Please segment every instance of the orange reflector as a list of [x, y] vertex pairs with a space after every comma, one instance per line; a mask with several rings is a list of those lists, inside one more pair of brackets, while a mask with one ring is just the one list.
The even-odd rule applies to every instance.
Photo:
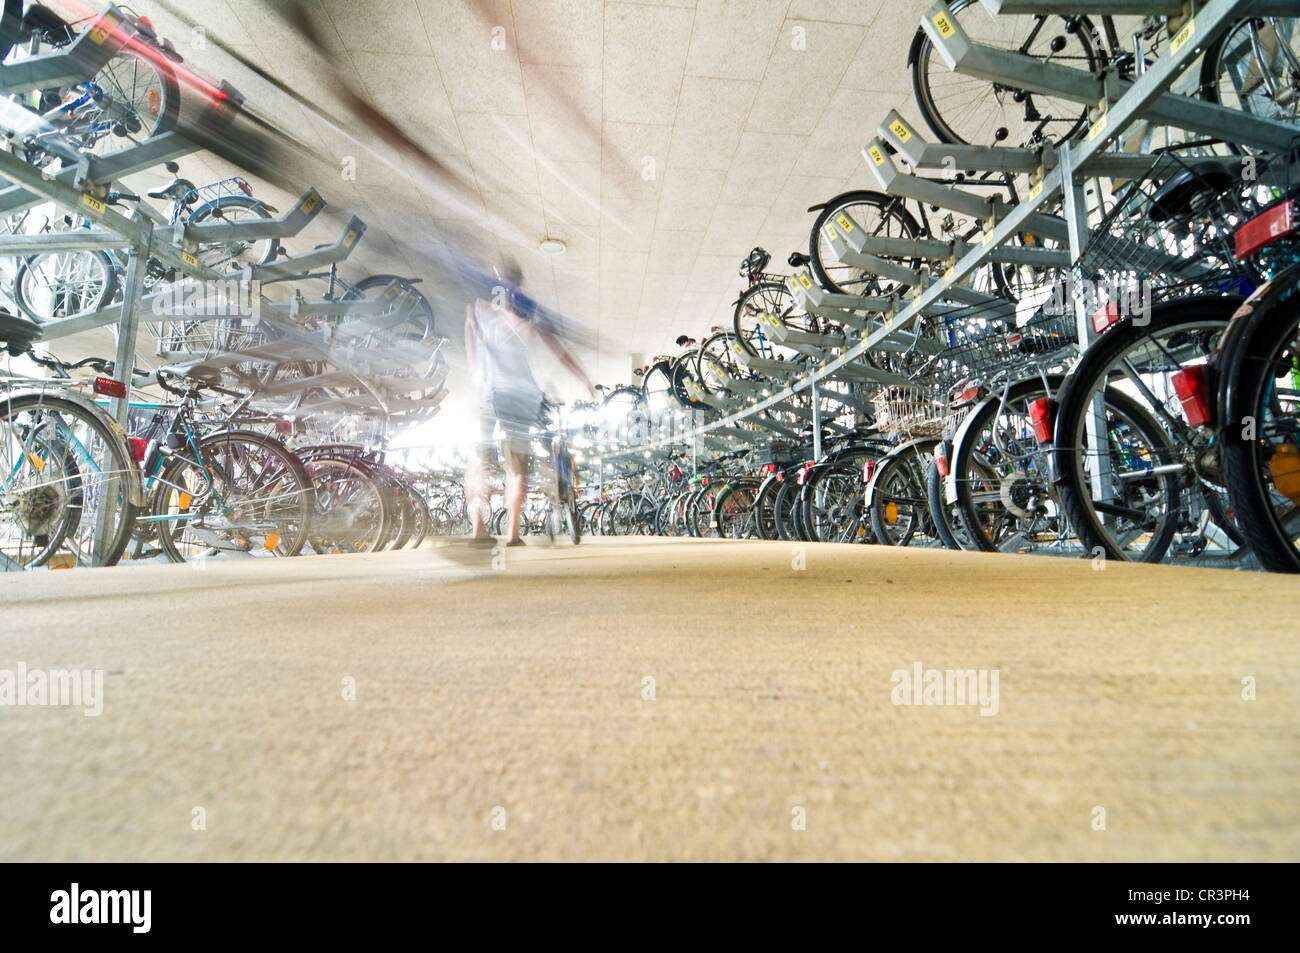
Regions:
[[897, 504], [891, 500], [884, 508], [884, 517], [887, 523], [893, 524], [898, 521], [899, 513]]
[[1275, 489], [1294, 503], [1300, 504], [1300, 450], [1289, 444], [1282, 444], [1270, 457], [1269, 466]]
[[1173, 374], [1171, 379], [1176, 393], [1182, 405], [1184, 414], [1191, 426], [1198, 427], [1208, 424], [1210, 420], [1208, 401], [1208, 365], [1201, 364], [1187, 367]]
[[178, 504], [180, 509], [184, 510], [188, 509], [192, 500], [192, 496], [188, 493], [180, 492], [178, 499]]
[[272, 532], [267, 535], [263, 545], [265, 549], [269, 551], [272, 551], [279, 545], [281, 537], [278, 533]]

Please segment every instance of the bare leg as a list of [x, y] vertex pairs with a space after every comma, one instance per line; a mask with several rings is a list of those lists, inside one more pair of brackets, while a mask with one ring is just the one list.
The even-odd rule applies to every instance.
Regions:
[[486, 538], [488, 534], [485, 525], [487, 516], [490, 511], [489, 491], [486, 470], [481, 461], [477, 461], [468, 468], [466, 483], [467, 503], [472, 524], [472, 533], [474, 538]]
[[520, 540], [520, 519], [526, 496], [528, 482], [527, 473], [512, 470], [507, 475], [506, 495], [507, 515], [509, 530], [508, 542], [512, 542]]

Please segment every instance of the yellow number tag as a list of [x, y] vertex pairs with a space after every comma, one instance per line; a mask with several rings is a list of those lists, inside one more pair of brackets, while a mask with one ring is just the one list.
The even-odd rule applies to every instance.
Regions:
[[984, 232], [982, 237], [981, 244], [984, 245], [988, 245], [992, 240], [993, 233], [991, 229]]
[[317, 193], [313, 192], [306, 197], [300, 205], [300, 211], [304, 214], [311, 214], [319, 205], [322, 197]]
[[945, 272], [943, 276], [944, 280], [950, 282], [954, 279], [955, 275], [955, 267], [948, 267]]
[[889, 129], [900, 141], [905, 143], [910, 140], [911, 136], [910, 130], [899, 120], [895, 120], [890, 123]]
[[873, 145], [868, 147], [868, 152], [873, 162], [878, 166], [885, 164], [885, 157], [882, 151], [876, 146]]
[[358, 236], [356, 231], [350, 229], [343, 238], [342, 243], [344, 247], [350, 249], [355, 242]]
[[105, 213], [106, 207], [105, 203], [88, 194], [81, 195], [81, 204], [93, 212], [99, 214]]
[[822, 228], [827, 239], [833, 242], [838, 236], [838, 232], [833, 224], [828, 223]]
[[109, 37], [116, 29], [118, 22], [116, 18], [106, 15], [100, 21], [90, 32], [89, 37], [94, 44], [102, 46]]
[[839, 215], [836, 220], [839, 225], [846, 235], [854, 230], [853, 223], [846, 215]]
[[955, 28], [948, 18], [945, 13], [938, 13], [931, 20], [937, 28], [941, 37], [946, 38], [950, 37], [955, 32]]
[[806, 273], [800, 273], [798, 279], [805, 289], [811, 289], [812, 283], [810, 279]]
[[1032, 186], [1029, 192], [1029, 197], [1031, 200], [1037, 198], [1042, 192], [1044, 190], [1041, 182]]
[[799, 284], [797, 278], [793, 276], [787, 279], [787, 284], [789, 288], [793, 291], [797, 293], [799, 289]]
[[195, 268], [199, 267], [199, 262], [196, 256], [188, 252], [182, 251], [180, 256], [183, 262], [191, 268]]
[[1186, 25], [1178, 32], [1172, 41], [1170, 48], [1171, 54], [1177, 54], [1179, 51], [1195, 33], [1195, 19], [1188, 21]]
[[1089, 140], [1093, 140], [1105, 130], [1107, 125], [1107, 115], [1103, 114], [1090, 128], [1087, 137]]

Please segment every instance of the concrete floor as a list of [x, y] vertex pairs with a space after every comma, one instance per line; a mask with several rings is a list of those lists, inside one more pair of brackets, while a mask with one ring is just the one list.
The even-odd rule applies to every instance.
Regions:
[[[1300, 860], [1300, 642], [1295, 621], [1297, 579], [1262, 574], [1051, 559], [857, 547], [714, 541], [593, 540], [577, 548], [507, 550], [504, 567], [461, 544], [394, 554], [0, 576], [0, 667], [105, 669], [103, 715], [49, 707], [0, 707], [0, 860], [506, 859]], [[892, 704], [892, 672], [937, 668], [998, 670], [998, 710]], [[1243, 700], [1242, 678], [1255, 678], [1257, 700]]]

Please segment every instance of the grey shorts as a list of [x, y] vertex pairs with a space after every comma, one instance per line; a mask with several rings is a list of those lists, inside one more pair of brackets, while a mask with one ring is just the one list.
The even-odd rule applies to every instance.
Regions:
[[[507, 472], [526, 475], [530, 474], [532, 461], [531, 438], [528, 432], [501, 420], [504, 437], [502, 441], [505, 453], [505, 467]], [[494, 433], [498, 419], [491, 405], [485, 401], [479, 407], [480, 428], [479, 459], [485, 467], [492, 467], [498, 464], [497, 442]]]

